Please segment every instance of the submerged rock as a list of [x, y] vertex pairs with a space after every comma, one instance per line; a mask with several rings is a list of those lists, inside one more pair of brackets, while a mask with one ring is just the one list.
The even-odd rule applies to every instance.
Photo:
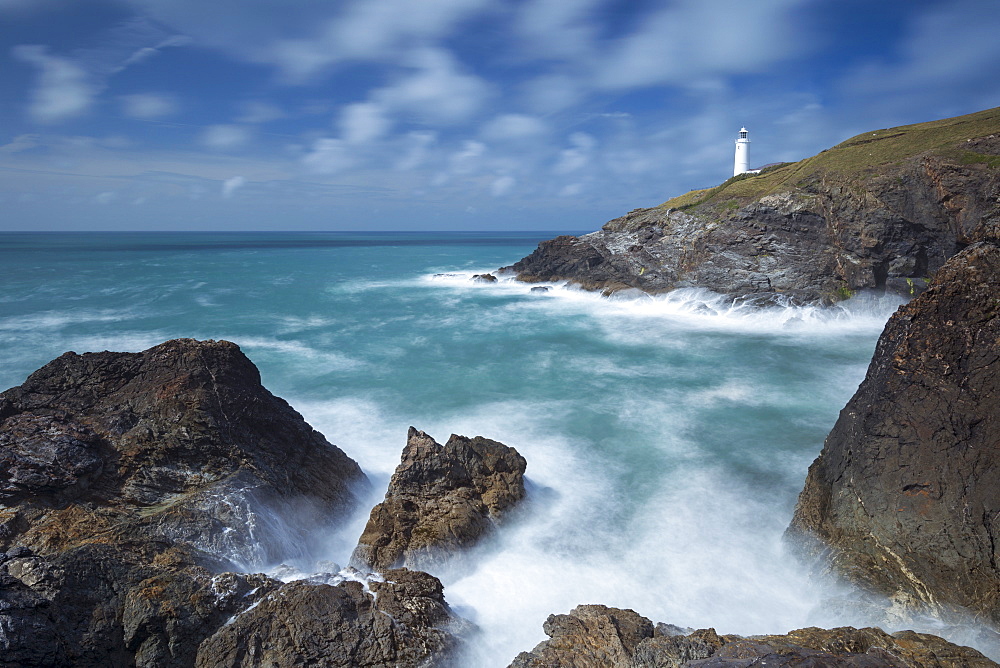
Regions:
[[969, 246], [941, 268], [929, 290], [897, 311], [885, 327], [864, 381], [842, 412], [810, 470], [788, 533], [827, 564], [863, 587], [892, 597], [898, 605], [928, 607], [939, 615], [960, 606], [1000, 626], [1000, 575], [996, 543], [1000, 531], [1000, 250], [985, 227], [980, 236], [987, 240]]
[[672, 625], [654, 623], [635, 612], [598, 605], [581, 605], [566, 615], [550, 615], [542, 628], [550, 639], [539, 644], [532, 651], [520, 653], [508, 668], [678, 668], [682, 667], [743, 668], [751, 666], [834, 666], [920, 668], [951, 666], [984, 667], [997, 665], [974, 649], [955, 645], [935, 636], [904, 631], [890, 635], [877, 628], [858, 629], [846, 627], [829, 630], [814, 628], [801, 629], [782, 635], [743, 637], [732, 635], [719, 636], [713, 628], [684, 632]]
[[473, 439], [453, 434], [443, 447], [425, 433], [410, 427], [400, 463], [392, 477], [384, 501], [373, 508], [369, 520], [352, 557], [352, 562], [378, 570], [404, 565], [411, 568], [432, 569], [460, 557], [460, 551], [475, 544], [491, 531], [497, 521], [524, 497], [525, 460], [513, 447], [478, 436]]

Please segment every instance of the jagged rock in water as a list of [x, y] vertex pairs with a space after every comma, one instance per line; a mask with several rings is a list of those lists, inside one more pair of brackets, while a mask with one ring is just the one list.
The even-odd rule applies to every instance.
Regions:
[[391, 666], [432, 668], [449, 665], [460, 636], [471, 631], [471, 625], [451, 615], [439, 580], [425, 573], [403, 569], [386, 571], [384, 581], [369, 581], [370, 594], [362, 583], [351, 581], [335, 586], [295, 581], [269, 594], [259, 605], [242, 613], [199, 646], [196, 665], [205, 668], [242, 668], [259, 667], [275, 668], [306, 665], [350, 668]]
[[850, 666], [858, 668], [894, 667], [899, 668], [935, 668], [949, 666], [984, 667], [997, 665], [974, 649], [955, 645], [935, 636], [904, 631], [890, 635], [877, 628], [858, 629], [846, 627], [829, 630], [814, 628], [800, 629], [787, 634], [746, 638], [733, 635], [719, 636], [713, 628], [681, 633], [677, 627], [665, 624], [654, 625], [650, 620], [632, 611], [596, 605], [581, 605], [566, 615], [550, 615], [542, 628], [550, 639], [517, 656], [509, 668], [678, 668], [682, 667], [741, 668], [752, 666]]
[[20, 506], [20, 516], [34, 527], [20, 542], [52, 541], [46, 526], [66, 523], [59, 518], [86, 502], [120, 510], [151, 534], [184, 541], [219, 555], [249, 563], [265, 563], [286, 556], [264, 546], [302, 545], [315, 525], [336, 520], [356, 504], [354, 488], [368, 483], [357, 464], [313, 429], [287, 403], [264, 389], [255, 365], [231, 342], [172, 340], [140, 353], [67, 353], [33, 373], [24, 384], [0, 394], [0, 504], [7, 508]]
[[139, 353], [65, 354], [31, 375], [24, 384], [0, 394], [0, 589], [0, 664], [7, 666], [193, 666], [199, 643], [230, 619], [284, 585], [263, 575], [225, 573], [234, 558], [259, 561], [288, 555], [287, 536], [304, 542], [315, 523], [335, 521], [355, 504], [354, 487], [368, 484], [356, 463], [316, 432], [286, 403], [262, 388], [258, 371], [234, 343], [176, 339]]
[[494, 283], [498, 281], [497, 277], [488, 273], [483, 274], [477, 274], [472, 276], [472, 280], [479, 282]]
[[830, 304], [863, 289], [883, 290], [909, 297], [921, 293], [931, 275], [970, 240], [971, 231], [984, 219], [1000, 219], [1000, 171], [991, 166], [1000, 154], [1000, 108], [966, 116], [860, 135], [807, 160], [775, 167], [757, 176], [739, 176], [713, 189], [693, 192], [654, 208], [637, 209], [604, 225], [601, 230], [578, 237], [562, 236], [541, 243], [534, 252], [501, 272], [514, 272], [523, 282], [566, 281], [607, 294], [629, 287], [653, 294], [688, 287], [706, 288], [735, 298], [767, 296], [753, 302], [786, 301]]
[[929, 290], [897, 311], [885, 327], [864, 381], [842, 412], [808, 474], [788, 533], [838, 571], [866, 588], [892, 597], [897, 603], [927, 606], [940, 615], [959, 605], [996, 625], [1000, 624], [1000, 579], [996, 540], [1000, 532], [1000, 248], [986, 226], [977, 235], [984, 239], [960, 252], [939, 270]]
[[410, 427], [400, 463], [391, 479], [385, 500], [374, 508], [351, 561], [378, 570], [404, 565], [411, 568], [432, 569], [458, 557], [461, 550], [472, 546], [487, 534], [501, 517], [525, 496], [523, 475], [527, 464], [514, 448], [482, 437], [469, 438], [453, 434], [443, 447], [427, 434]]

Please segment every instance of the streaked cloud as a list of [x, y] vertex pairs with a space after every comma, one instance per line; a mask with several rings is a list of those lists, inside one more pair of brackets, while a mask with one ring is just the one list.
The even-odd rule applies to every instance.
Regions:
[[391, 122], [387, 116], [385, 108], [380, 104], [372, 102], [349, 104], [342, 111], [338, 122], [345, 142], [352, 144], [366, 143], [381, 137], [391, 128]]
[[147, 93], [142, 93], [121, 96], [122, 111], [127, 116], [134, 118], [145, 120], [163, 118], [174, 114], [179, 110], [179, 105], [175, 96], [167, 94]]
[[221, 191], [222, 197], [227, 199], [232, 197], [236, 191], [243, 187], [247, 180], [242, 176], [233, 176], [223, 182]]
[[20, 45], [13, 48], [12, 54], [15, 58], [36, 68], [37, 78], [34, 89], [30, 92], [30, 102], [27, 110], [32, 119], [40, 123], [52, 123], [64, 121], [78, 116], [84, 113], [91, 107], [100, 88], [85, 69], [73, 60], [51, 54], [45, 45]]
[[754, 163], [803, 158], [864, 129], [964, 113], [1000, 104], [999, 18], [975, 0], [888, 1], [861, 17], [853, 5], [798, 0], [621, 2], [612, 0], [422, 0], [417, 10], [410, 0], [156, 0], [116, 0], [114, 12], [73, 19], [69, 0], [0, 0], [0, 14], [33, 38], [0, 35], [0, 60], [7, 57], [9, 97], [24, 106], [6, 116], [0, 150], [3, 202], [64, 203], [96, 202], [103, 193], [118, 193], [101, 215], [140, 200], [151, 217], [193, 201], [231, 214], [248, 203], [251, 182], [261, 221], [279, 207], [317, 225], [331, 224], [324, 207], [351, 197], [358, 211], [388, 210], [425, 211], [429, 221], [474, 207], [477, 219], [511, 220], [509, 206], [545, 221], [572, 220], [575, 228], [590, 226], [636, 206], [657, 204], [690, 188], [714, 185], [731, 173], [733, 135], [742, 124], [752, 129]]
[[238, 148], [244, 145], [250, 140], [251, 132], [249, 128], [240, 125], [224, 124], [217, 124], [205, 128], [201, 134], [201, 142], [205, 147], [215, 150], [230, 150]]

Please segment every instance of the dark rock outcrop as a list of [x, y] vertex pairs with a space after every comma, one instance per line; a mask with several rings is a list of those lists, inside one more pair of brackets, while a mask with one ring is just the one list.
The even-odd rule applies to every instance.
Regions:
[[[133, 533], [183, 541], [223, 557], [257, 565], [289, 556], [264, 546], [308, 544], [310, 528], [335, 520], [355, 505], [354, 487], [368, 483], [357, 464], [308, 425], [287, 403], [262, 387], [258, 370], [234, 343], [186, 340], [172, 340], [141, 353], [67, 353], [33, 373], [24, 384], [0, 394], [0, 504], [8, 510], [16, 507], [20, 522], [31, 527], [16, 539], [48, 555], [65, 548], [83, 507], [98, 507], [105, 523], [125, 523]], [[95, 525], [86, 518], [78, 528], [89, 535]], [[0, 535], [0, 548], [13, 538]]]
[[1000, 625], [1000, 573], [997, 540], [1000, 535], [1000, 247], [990, 238], [992, 228], [984, 227], [976, 237], [986, 239], [967, 248], [941, 268], [927, 292], [903, 307], [888, 321], [864, 381], [845, 407], [808, 474], [788, 533], [852, 580], [905, 605], [928, 606], [940, 615], [958, 606]]
[[759, 175], [735, 177], [717, 188], [691, 193], [655, 208], [638, 209], [608, 223], [599, 231], [578, 237], [563, 236], [541, 243], [533, 253], [501, 271], [514, 272], [522, 281], [570, 281], [587, 289], [611, 292], [630, 287], [654, 294], [686, 287], [697, 287], [760, 303], [785, 300], [830, 304], [867, 288], [910, 296], [921, 293], [932, 273], [970, 241], [971, 231], [984, 220], [1000, 220], [1000, 109], [963, 117], [860, 135], [807, 160], [770, 169]]
[[391, 581], [367, 583], [332, 574], [326, 580], [340, 584], [282, 583], [264, 575], [226, 572], [237, 558], [253, 564], [291, 555], [309, 541], [308, 529], [335, 521], [355, 504], [354, 487], [368, 484], [357, 464], [305, 423], [299, 414], [261, 386], [258, 371], [233, 343], [177, 339], [140, 353], [66, 354], [31, 375], [25, 383], [0, 395], [0, 648], [0, 666], [188, 667], [196, 665], [294, 666], [306, 655], [318, 665], [443, 665], [464, 623], [450, 614], [437, 579], [423, 573], [393, 572]]
[[199, 646], [196, 665], [205, 668], [237, 668], [310, 665], [350, 668], [364, 667], [419, 666], [426, 668], [449, 665], [459, 637], [470, 630], [471, 626], [450, 614], [439, 580], [425, 573], [403, 569], [386, 571], [384, 581], [373, 580], [367, 583], [349, 581], [337, 586], [295, 581], [269, 594], [256, 606], [238, 615]]
[[566, 615], [550, 615], [543, 626], [550, 639], [541, 643], [530, 652], [521, 652], [509, 668], [746, 668], [750, 666], [853, 666], [859, 668], [893, 667], [897, 668], [984, 667], [997, 665], [973, 649], [955, 645], [935, 636], [904, 631], [890, 635], [876, 628], [798, 629], [787, 634], [746, 638], [732, 635], [719, 636], [713, 628], [684, 632], [670, 625], [654, 623], [632, 611], [610, 608], [600, 605], [581, 605]]
[[461, 550], [472, 546], [490, 532], [496, 521], [525, 496], [523, 475], [527, 464], [514, 448], [482, 437], [469, 438], [453, 434], [443, 447], [427, 434], [410, 427], [400, 463], [392, 477], [384, 501], [373, 508], [370, 518], [352, 558], [352, 562], [378, 570], [404, 565], [411, 568], [432, 569], [461, 558]]

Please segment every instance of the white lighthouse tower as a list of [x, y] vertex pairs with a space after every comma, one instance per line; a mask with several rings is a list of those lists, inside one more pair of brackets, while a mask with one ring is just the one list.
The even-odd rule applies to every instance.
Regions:
[[734, 176], [740, 175], [749, 171], [749, 145], [748, 132], [746, 128], [742, 127], [739, 133], [739, 137], [736, 141], [734, 171]]

